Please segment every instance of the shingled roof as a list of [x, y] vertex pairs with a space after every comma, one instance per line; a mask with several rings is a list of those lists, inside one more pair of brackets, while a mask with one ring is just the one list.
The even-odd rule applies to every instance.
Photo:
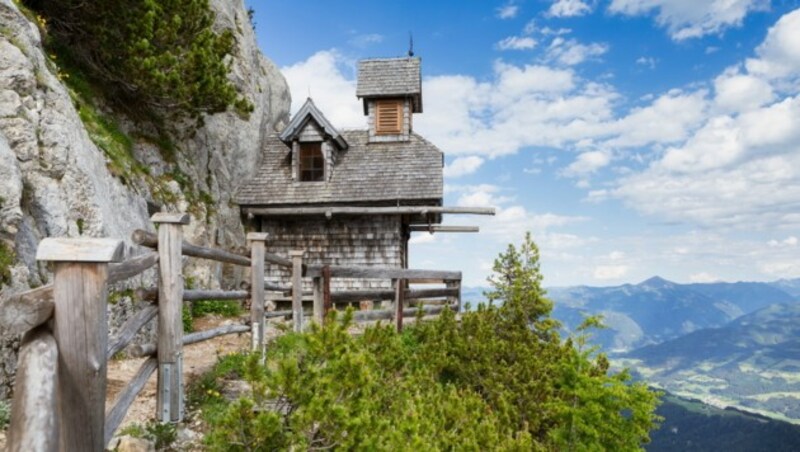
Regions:
[[311, 98], [308, 98], [304, 104], [279, 136], [281, 140], [287, 143], [291, 142], [300, 132], [304, 128], [308, 121], [313, 119], [322, 130], [322, 132], [331, 138], [336, 144], [339, 150], [346, 149], [348, 145], [336, 128], [331, 124], [320, 110], [316, 106]]
[[420, 58], [410, 57], [397, 58], [368, 59], [359, 61], [357, 86], [356, 93], [357, 97], [365, 99], [369, 98], [382, 97], [411, 96], [414, 100], [414, 113], [421, 113], [422, 111]]
[[241, 186], [235, 196], [235, 202], [243, 206], [264, 206], [337, 203], [404, 202], [424, 201], [440, 205], [442, 197], [443, 177], [442, 173], [443, 155], [440, 150], [417, 134], [411, 134], [409, 142], [368, 143], [368, 132], [364, 130], [340, 132], [349, 145], [348, 149], [339, 153], [329, 181], [324, 183], [296, 182], [292, 181], [291, 149], [275, 134], [266, 138], [261, 165], [255, 176]]

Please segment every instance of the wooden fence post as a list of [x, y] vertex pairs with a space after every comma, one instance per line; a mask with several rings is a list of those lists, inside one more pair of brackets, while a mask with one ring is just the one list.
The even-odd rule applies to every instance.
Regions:
[[107, 293], [108, 263], [120, 261], [124, 252], [123, 242], [112, 239], [81, 239], [49, 238], [41, 241], [37, 251], [37, 260], [55, 262], [53, 292], [55, 302], [53, 336], [58, 347], [58, 416], [60, 440], [60, 450], [102, 451], [104, 447], [104, 419], [107, 376], [107, 361], [106, 354], [108, 337], [107, 316]]
[[318, 325], [322, 326], [324, 321], [324, 297], [323, 284], [322, 277], [313, 277], [313, 319]]
[[303, 332], [303, 316], [302, 293], [303, 289], [302, 284], [302, 262], [305, 252], [301, 250], [295, 250], [289, 252], [293, 264], [292, 279], [292, 300], [293, 322], [295, 332]]
[[329, 265], [325, 265], [322, 269], [323, 299], [323, 316], [327, 316], [327, 315], [333, 308], [330, 285], [331, 285], [331, 270]]
[[184, 282], [182, 272], [182, 226], [189, 223], [189, 215], [180, 213], [155, 213], [150, 220], [158, 225], [159, 281], [159, 305], [157, 336], [158, 373], [156, 418], [162, 422], [180, 422], [183, 417], [184, 406], [183, 393], [182, 362], [183, 329], [182, 316]]
[[251, 305], [251, 332], [252, 338], [251, 349], [254, 351], [263, 351], [264, 344], [265, 324], [264, 312], [265, 306], [265, 282], [264, 278], [265, 268], [265, 245], [268, 235], [267, 233], [248, 233], [247, 238], [251, 246], [251, 293], [250, 297]]
[[395, 307], [395, 311], [394, 315], [395, 319], [395, 323], [397, 332], [401, 332], [403, 327], [403, 316], [404, 304], [405, 292], [406, 288], [405, 279], [394, 279], [395, 285], [395, 301], [394, 299]]
[[458, 293], [456, 296], [448, 297], [448, 302], [451, 306], [455, 306], [456, 312], [458, 314], [461, 310], [461, 280], [446, 280], [445, 284], [447, 288], [458, 288]]

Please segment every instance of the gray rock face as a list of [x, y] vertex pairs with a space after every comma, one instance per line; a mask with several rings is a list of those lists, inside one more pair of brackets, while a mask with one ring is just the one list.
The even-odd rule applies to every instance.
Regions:
[[[11, 0], [0, 0], [0, 241], [15, 252], [15, 263], [11, 269], [12, 283], [0, 288], [0, 296], [46, 283], [50, 277], [46, 268], [35, 261], [36, 244], [44, 237], [65, 236], [111, 237], [129, 240], [132, 231], [138, 228], [152, 230], [146, 201], [153, 199], [151, 188], [143, 181], [122, 179], [111, 172], [109, 158], [92, 140], [56, 67], [46, 54], [38, 27], [27, 19]], [[185, 228], [185, 238], [193, 243], [225, 247], [244, 245], [244, 233], [238, 208], [230, 202], [238, 183], [251, 176], [257, 167], [263, 137], [288, 122], [290, 99], [287, 84], [277, 68], [260, 53], [242, 0], [211, 0], [211, 6], [217, 14], [216, 27], [233, 29], [237, 44], [230, 76], [234, 84], [255, 107], [247, 119], [230, 111], [205, 118], [205, 125], [195, 132], [195, 124], [188, 124], [174, 144], [177, 149], [176, 163], [166, 162], [152, 143], [133, 138], [133, 154], [176, 200], [162, 207], [171, 211], [190, 211], [193, 217], [191, 225]], [[186, 267], [186, 273], [205, 286], [219, 286], [223, 278], [222, 267], [193, 259]], [[18, 338], [0, 338], [0, 400], [7, 397], [15, 359], [7, 347]], [[118, 117], [122, 129], [137, 138], [137, 125]], [[170, 180], [176, 167], [190, 182]], [[112, 325], [120, 322], [113, 317], [121, 315], [112, 308]], [[198, 193], [203, 195], [203, 202], [198, 201]]]

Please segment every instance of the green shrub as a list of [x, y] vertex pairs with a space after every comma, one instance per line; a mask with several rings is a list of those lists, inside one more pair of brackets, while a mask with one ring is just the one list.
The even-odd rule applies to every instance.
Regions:
[[232, 32], [228, 29], [218, 34], [212, 30], [214, 15], [206, 0], [179, 0], [163, 1], [141, 0], [98, 0], [90, 2], [79, 0], [25, 0], [25, 4], [43, 16], [50, 40], [69, 50], [72, 57], [106, 93], [106, 98], [129, 111], [138, 108], [148, 114], [169, 112], [180, 116], [197, 117], [201, 114], [225, 111], [231, 105], [244, 115], [252, 111], [252, 104], [238, 96], [235, 88], [227, 78], [230, 64], [225, 57], [233, 53], [235, 44]]
[[11, 273], [10, 269], [12, 265], [13, 267], [15, 257], [14, 252], [4, 243], [0, 241], [0, 287], [7, 285], [11, 283]]
[[340, 320], [333, 311], [322, 329], [314, 324], [307, 334], [290, 333], [277, 340], [269, 349], [264, 366], [257, 355], [239, 358], [237, 375], [243, 375], [253, 388], [252, 395], [227, 405], [219, 401], [219, 381], [206, 381], [207, 402], [213, 409], [202, 409], [209, 429], [206, 441], [210, 450], [327, 449], [408, 450], [640, 450], [659, 419], [653, 414], [659, 396], [639, 383], [631, 383], [627, 373], [608, 373], [608, 360], [588, 345], [584, 331], [598, 324], [596, 318], [588, 319], [579, 336], [563, 340], [557, 332], [558, 324], [549, 317], [552, 304], [544, 298], [538, 267], [538, 250], [528, 236], [519, 251], [513, 246], [496, 261], [491, 298], [498, 306], [481, 307], [456, 319], [450, 310], [431, 322], [417, 322], [398, 335], [390, 326], [373, 326], [357, 337], [348, 332], [352, 317], [350, 311]]
[[10, 422], [11, 412], [11, 407], [9, 401], [0, 401], [0, 430], [4, 430]]
[[184, 333], [189, 333], [194, 331], [192, 309], [185, 304], [182, 307], [182, 321], [183, 325]]

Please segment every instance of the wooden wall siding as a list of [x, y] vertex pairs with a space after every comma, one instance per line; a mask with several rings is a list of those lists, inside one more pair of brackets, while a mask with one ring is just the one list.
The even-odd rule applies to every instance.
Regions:
[[323, 141], [324, 137], [319, 128], [316, 124], [313, 119], [308, 121], [301, 131], [299, 133], [297, 139], [302, 142], [315, 141]]
[[368, 124], [369, 142], [385, 142], [408, 141], [410, 138], [412, 121], [411, 102], [409, 98], [397, 100], [402, 102], [402, 111], [403, 117], [402, 119], [401, 130], [399, 134], [377, 134], [377, 105], [378, 100], [372, 99], [368, 101]]
[[[303, 263], [311, 265], [402, 267], [403, 257], [403, 238], [399, 216], [375, 216], [373, 217], [346, 217], [327, 219], [298, 219], [274, 220], [262, 219], [260, 231], [269, 233], [266, 250], [286, 257], [293, 250], [306, 250]], [[332, 290], [380, 289], [388, 289], [392, 288], [390, 280], [362, 280], [335, 278], [331, 283]], [[271, 283], [286, 286], [291, 283], [291, 276], [289, 272], [278, 267], [269, 265], [266, 271], [266, 280]], [[311, 279], [304, 282], [304, 290], [311, 291]]]

